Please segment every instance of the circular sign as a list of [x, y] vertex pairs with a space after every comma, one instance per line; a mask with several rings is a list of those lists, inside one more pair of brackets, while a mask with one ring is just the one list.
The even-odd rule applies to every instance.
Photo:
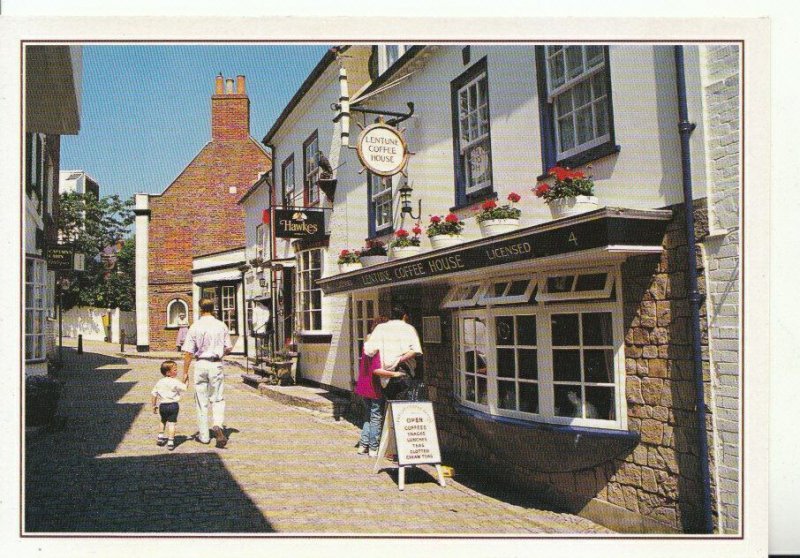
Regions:
[[357, 143], [357, 153], [362, 164], [372, 173], [381, 176], [391, 176], [400, 172], [407, 162], [408, 154], [405, 141], [399, 131], [394, 127], [378, 123], [367, 127], [360, 133]]

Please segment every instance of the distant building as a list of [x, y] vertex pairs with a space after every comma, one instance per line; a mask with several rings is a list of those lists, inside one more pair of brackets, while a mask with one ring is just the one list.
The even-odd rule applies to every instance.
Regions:
[[65, 170], [59, 172], [59, 183], [58, 190], [60, 194], [72, 192], [80, 194], [93, 193], [99, 200], [99, 184], [89, 174], [82, 170]]
[[174, 349], [178, 315], [183, 311], [193, 320], [198, 317], [198, 303], [201, 296], [215, 299], [217, 316], [226, 323], [237, 341], [234, 351], [243, 351], [243, 339], [239, 339], [244, 330], [243, 291], [240, 267], [244, 264], [244, 212], [236, 202], [262, 175], [271, 169], [271, 159], [266, 149], [249, 135], [250, 102], [245, 90], [245, 77], [240, 75], [235, 80], [218, 75], [211, 101], [211, 139], [167, 188], [159, 195], [136, 194], [136, 277], [137, 347], [140, 351]]
[[35, 46], [25, 46], [25, 104], [26, 108], [24, 153], [25, 157], [25, 349], [26, 374], [45, 374], [47, 370], [47, 356], [52, 357], [55, 348], [53, 327], [56, 273], [48, 269], [46, 258], [47, 249], [57, 243], [57, 233], [60, 153], [60, 135], [76, 135], [80, 128], [80, 118], [82, 71], [82, 49], [75, 46]]

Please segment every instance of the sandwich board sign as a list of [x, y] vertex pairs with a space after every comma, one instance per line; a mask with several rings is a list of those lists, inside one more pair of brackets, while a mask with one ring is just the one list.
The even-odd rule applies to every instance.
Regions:
[[382, 437], [374, 470], [375, 474], [381, 470], [381, 459], [390, 453], [396, 453], [399, 470], [399, 489], [404, 490], [406, 467], [427, 464], [435, 465], [441, 487], [446, 485], [441, 468], [441, 457], [432, 403], [428, 401], [388, 401]]

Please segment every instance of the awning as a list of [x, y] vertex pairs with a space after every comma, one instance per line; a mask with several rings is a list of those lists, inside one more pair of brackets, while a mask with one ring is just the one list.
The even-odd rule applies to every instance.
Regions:
[[601, 265], [609, 262], [622, 260], [631, 255], [654, 254], [661, 253], [664, 230], [673, 213], [669, 210], [639, 210], [607, 207], [579, 215], [552, 221], [500, 235], [468, 242], [452, 247], [425, 252], [418, 255], [320, 279], [317, 283], [326, 295], [372, 289], [391, 285], [429, 282], [479, 273], [503, 271], [504, 267], [519, 267], [524, 264], [528, 271], [580, 264], [584, 266]]

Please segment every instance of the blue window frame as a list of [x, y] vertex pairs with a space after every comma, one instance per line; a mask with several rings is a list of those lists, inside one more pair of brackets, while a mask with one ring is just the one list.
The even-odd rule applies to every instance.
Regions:
[[491, 136], [489, 90], [489, 80], [486, 57], [484, 57], [451, 82], [451, 101], [453, 136], [453, 146], [455, 173], [455, 206], [462, 206], [487, 197], [493, 193]]
[[537, 76], [540, 107], [543, 167], [545, 171], [555, 165], [574, 167], [619, 151], [619, 147], [615, 145], [608, 47], [600, 45], [548, 45], [536, 47]]

